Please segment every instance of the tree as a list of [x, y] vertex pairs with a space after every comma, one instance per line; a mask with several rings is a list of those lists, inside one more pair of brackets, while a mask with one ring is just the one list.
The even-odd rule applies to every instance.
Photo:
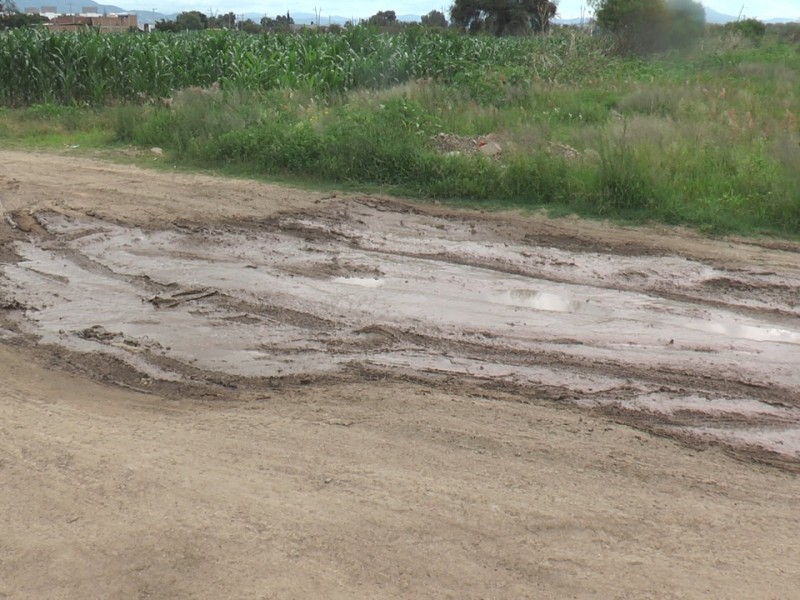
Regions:
[[665, 46], [667, 28], [666, 27], [667, 14], [664, 0], [595, 0], [595, 19], [600, 28], [609, 32], [616, 37], [618, 50], [623, 54], [646, 54], [660, 49]]
[[261, 26], [266, 31], [289, 31], [295, 23], [289, 12], [284, 15], [279, 15], [274, 18], [264, 17], [261, 20]]
[[257, 34], [262, 32], [262, 26], [251, 19], [247, 19], [244, 21], [240, 21], [240, 29], [244, 32], [250, 34]]
[[558, 6], [556, 2], [544, 0], [532, 3], [530, 14], [530, 26], [535, 33], [542, 33], [550, 30], [550, 21], [557, 15]]
[[182, 12], [177, 15], [175, 20], [178, 31], [195, 30], [202, 30], [208, 28], [208, 18], [205, 14], [198, 11], [189, 11], [187, 12]]
[[368, 19], [368, 24], [373, 26], [384, 27], [397, 24], [397, 17], [395, 11], [390, 10], [388, 11], [380, 11]]
[[441, 11], [433, 10], [421, 17], [421, 24], [426, 27], [443, 28], [447, 28], [448, 24], [446, 16]]
[[226, 14], [213, 15], [207, 19], [207, 24], [206, 28], [211, 29], [235, 29], [237, 21], [235, 13], [230, 12]]
[[0, 0], [0, 31], [7, 29], [16, 29], [20, 27], [30, 27], [44, 23], [51, 20], [41, 15], [21, 13], [17, 7], [17, 3], [12, 0], [5, 1]]
[[[177, 15], [175, 20], [167, 20], [163, 19], [155, 22], [154, 27], [156, 31], [169, 32], [175, 33], [189, 30], [193, 31], [207, 29], [209, 26], [209, 19], [205, 14], [198, 11], [181, 12]], [[213, 19], [220, 17], [211, 17]]]
[[39, 14], [28, 14], [17, 12], [9, 13], [0, 14], [0, 30], [28, 27], [39, 25], [48, 22], [48, 18]]
[[170, 32], [175, 33], [179, 31], [177, 24], [174, 20], [159, 19], [155, 22], [154, 27], [155, 31], [166, 32]]
[[532, 31], [538, 33], [549, 30], [551, 19], [556, 15], [557, 5], [550, 0], [456, 0], [450, 10], [451, 21], [457, 26], [472, 32], [487, 31], [499, 36], [511, 33], [516, 34], [523, 34]]
[[678, 48], [688, 47], [703, 36], [705, 31], [705, 9], [701, 4], [692, 0], [667, 0], [667, 7], [670, 13], [670, 26], [669, 43], [671, 47]]
[[592, 5], [595, 9], [595, 16], [598, 26], [616, 36], [618, 51], [623, 54], [648, 54], [672, 47], [686, 47], [702, 35], [705, 27], [705, 12], [702, 5], [692, 0], [592, 0]]
[[49, 21], [48, 18], [38, 14], [26, 14], [20, 12], [14, 0], [8, 0], [4, 2], [0, 0], [0, 30], [13, 29], [38, 25]]

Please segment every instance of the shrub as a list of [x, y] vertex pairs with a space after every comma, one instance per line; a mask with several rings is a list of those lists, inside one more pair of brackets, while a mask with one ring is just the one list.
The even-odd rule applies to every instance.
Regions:
[[695, 42], [703, 37], [705, 28], [705, 10], [701, 4], [692, 0], [668, 0], [667, 7], [670, 14], [669, 35], [669, 47], [674, 48], [686, 48], [692, 46]]
[[757, 41], [764, 37], [766, 30], [766, 25], [762, 22], [756, 19], [751, 18], [725, 24], [725, 30], [738, 33], [747, 38], [752, 40]]
[[617, 43], [617, 51], [621, 54], [649, 54], [671, 48], [687, 48], [703, 35], [705, 24], [705, 12], [702, 5], [692, 0], [594, 0], [597, 22], [600, 27], [615, 36]]

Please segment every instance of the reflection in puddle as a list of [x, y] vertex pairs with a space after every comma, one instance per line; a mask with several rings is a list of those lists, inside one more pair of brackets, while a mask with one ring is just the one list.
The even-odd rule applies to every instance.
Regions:
[[581, 308], [582, 304], [567, 296], [546, 291], [524, 290], [513, 290], [505, 295], [507, 298], [507, 304], [520, 305], [538, 310], [567, 313], [572, 312], [576, 312]]
[[[577, 295], [569, 293], [561, 293], [548, 290], [518, 289], [493, 295], [493, 301], [504, 305], [523, 308], [528, 308], [539, 311], [574, 314], [607, 315], [611, 313], [608, 308], [593, 300], [587, 296], [579, 297], [581, 289], [579, 286], [571, 286], [565, 285], [564, 288], [573, 287]], [[602, 300], [609, 299], [601, 295]]]
[[384, 285], [384, 280], [377, 278], [344, 277], [336, 277], [331, 280], [335, 283], [371, 288], [376, 288]]
[[697, 322], [687, 323], [687, 326], [711, 333], [719, 334], [735, 338], [766, 342], [771, 341], [797, 344], [800, 343], [800, 332], [782, 328], [753, 326], [731, 321], [719, 321], [709, 322], [695, 321]]

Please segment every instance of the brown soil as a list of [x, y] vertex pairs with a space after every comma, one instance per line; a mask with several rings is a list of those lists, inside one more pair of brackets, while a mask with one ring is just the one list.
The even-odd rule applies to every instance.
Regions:
[[167, 174], [81, 158], [0, 151], [0, 413], [0, 598], [491, 598], [793, 598], [800, 585], [796, 556], [800, 452], [800, 304], [800, 246], [783, 242], [707, 239], [685, 231], [634, 228], [518, 214], [480, 214], [379, 198], [343, 197], [199, 175]]

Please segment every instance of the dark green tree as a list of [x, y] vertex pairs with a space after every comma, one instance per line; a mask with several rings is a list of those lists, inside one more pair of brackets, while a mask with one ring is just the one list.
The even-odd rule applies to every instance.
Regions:
[[48, 22], [49, 19], [39, 14], [27, 14], [19, 12], [10, 12], [0, 14], [0, 30], [36, 26]]
[[261, 18], [261, 26], [266, 31], [289, 31], [295, 23], [289, 12], [287, 11], [286, 15], [279, 15], [274, 18], [267, 17]]
[[16, 4], [13, 0], [8, 0], [4, 2], [0, 0], [0, 30], [11, 29], [34, 26], [47, 22], [50, 19], [38, 14], [27, 14], [19, 11]]
[[154, 30], [162, 32], [170, 32], [175, 33], [179, 31], [177, 24], [174, 20], [161, 19], [156, 21], [154, 25]]
[[237, 21], [235, 13], [230, 12], [226, 14], [213, 15], [207, 19], [207, 29], [233, 29], [236, 27]]
[[486, 31], [499, 36], [510, 34], [523, 34], [532, 31], [538, 33], [549, 29], [551, 19], [556, 15], [557, 5], [549, 0], [456, 0], [450, 10], [451, 21], [456, 26], [472, 32]]
[[180, 32], [189, 30], [193, 31], [207, 29], [209, 26], [209, 19], [205, 14], [198, 11], [189, 11], [180, 13], [176, 16], [175, 20], [168, 20], [164, 19], [156, 21], [154, 27], [156, 31], [173, 32]]
[[670, 14], [670, 26], [669, 43], [672, 48], [687, 48], [703, 37], [705, 30], [705, 10], [701, 3], [691, 0], [667, 0], [667, 7]]
[[441, 11], [433, 10], [421, 17], [421, 24], [424, 26], [438, 28], [447, 28], [448, 24], [446, 16]]
[[202, 30], [208, 28], [208, 18], [205, 14], [198, 11], [187, 11], [178, 14], [175, 20], [178, 31], [195, 30]]
[[253, 34], [257, 34], [262, 32], [262, 28], [260, 24], [255, 22], [251, 19], [247, 19], [240, 22], [239, 26], [241, 30], [246, 33]]
[[391, 10], [387, 11], [380, 11], [368, 19], [368, 24], [379, 27], [385, 27], [395, 25], [397, 24], [397, 17], [395, 11]]

